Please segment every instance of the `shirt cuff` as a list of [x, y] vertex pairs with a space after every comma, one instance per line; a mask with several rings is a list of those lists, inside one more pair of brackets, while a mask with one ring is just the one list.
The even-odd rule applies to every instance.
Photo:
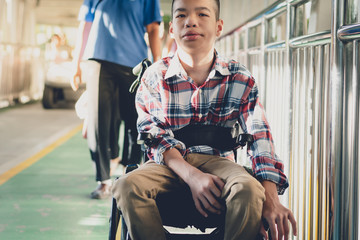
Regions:
[[254, 177], [260, 182], [265, 180], [273, 182], [276, 184], [278, 193], [280, 195], [284, 194], [285, 190], [287, 189], [289, 185], [288, 180], [283, 171], [281, 167], [277, 166], [277, 165], [281, 165], [282, 167], [282, 162], [278, 162], [275, 166], [270, 164], [259, 164], [260, 161], [261, 162], [269, 162], [269, 159], [257, 159], [256, 162], [259, 162], [256, 164], [255, 162], [255, 168], [253, 164]]
[[153, 154], [152, 154], [154, 157], [154, 161], [159, 164], [164, 164], [163, 153], [168, 150], [174, 148], [175, 148], [179, 151], [182, 156], [185, 156], [186, 152], [186, 147], [184, 143], [175, 139], [172, 137], [164, 137], [159, 143], [157, 146], [152, 147]]

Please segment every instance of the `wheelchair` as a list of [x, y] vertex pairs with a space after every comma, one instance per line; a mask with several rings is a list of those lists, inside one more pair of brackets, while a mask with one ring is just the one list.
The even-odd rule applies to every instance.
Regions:
[[[211, 215], [207, 218], [202, 218], [199, 212], [197, 216], [191, 216], [191, 223], [189, 223], [189, 216], [187, 216], [180, 211], [174, 214], [176, 218], [169, 213], [174, 213], [173, 209], [169, 210], [166, 206], [165, 202], [178, 202], [181, 198], [181, 202], [188, 201], [192, 202], [192, 196], [190, 191], [186, 196], [172, 193], [159, 195], [156, 201], [164, 226], [164, 231], [167, 239], [172, 240], [222, 240], [224, 236], [224, 232], [225, 214], [215, 217]], [[236, 124], [233, 129], [215, 126], [195, 125], [190, 125], [174, 132], [175, 138], [185, 143], [186, 146], [206, 145], [221, 150], [229, 151], [233, 149], [236, 157], [235, 148], [249, 146], [254, 142], [252, 134], [240, 133], [240, 126]], [[109, 240], [131, 240], [125, 221], [121, 215], [121, 211], [117, 209], [116, 201], [113, 197], [111, 215], [109, 221], [110, 225], [109, 234]], [[147, 67], [152, 63], [147, 59], [145, 59], [133, 69], [133, 73], [139, 76], [130, 88], [129, 92], [134, 92], [140, 83], [140, 80]], [[145, 150], [151, 146], [155, 140], [150, 133], [141, 133], [138, 138], [138, 144], [142, 145], [144, 152], [144, 161], [147, 161], [146, 151]], [[185, 229], [189, 226], [194, 226], [202, 231], [202, 233], [176, 233], [168, 231], [165, 226]], [[136, 164], [126, 166], [125, 174], [134, 170], [139, 166]], [[252, 168], [244, 167], [251, 175], [253, 175]], [[207, 234], [204, 229], [213, 229]]]
[[[208, 239], [215, 240], [219, 240], [223, 239], [224, 233], [224, 225], [225, 215], [214, 217], [202, 218], [200, 214], [197, 216], [191, 216], [191, 223], [189, 223], [189, 216], [183, 213], [168, 209], [165, 202], [179, 202], [180, 198], [182, 202], [193, 202], [190, 191], [189, 194], [181, 195], [175, 193], [159, 195], [156, 201], [164, 226], [186, 229], [189, 226], [194, 226], [202, 231], [202, 233], [172, 233], [164, 227], [164, 229], [167, 239], [196, 240], [204, 240]], [[243, 133], [234, 136], [237, 130], [222, 127], [198, 125], [191, 125], [180, 130], [174, 131], [175, 138], [185, 143], [186, 146], [207, 145], [222, 150], [232, 150], [238, 147], [242, 147], [249, 146], [253, 141], [252, 135]], [[117, 239], [126, 240], [130, 239], [125, 222], [121, 215], [121, 211], [117, 209], [116, 199], [113, 199], [110, 221], [109, 240], [113, 240]], [[154, 140], [150, 134], [140, 134], [138, 140], [138, 144], [142, 144], [143, 148], [147, 148], [151, 146]], [[126, 168], [126, 173], [136, 169], [138, 165], [128, 165]], [[244, 168], [252, 175], [252, 170], [246, 167]], [[209, 232], [205, 234], [205, 229], [213, 229]], [[169, 212], [173, 213], [177, 217], [171, 216]], [[216, 139], [215, 141], [211, 139]], [[196, 212], [196, 210], [191, 212]]]

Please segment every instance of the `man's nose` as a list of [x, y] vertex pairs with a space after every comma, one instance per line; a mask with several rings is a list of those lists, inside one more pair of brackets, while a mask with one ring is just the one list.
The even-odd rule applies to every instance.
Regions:
[[198, 26], [197, 25], [196, 18], [193, 16], [189, 15], [187, 18], [185, 23], [187, 28], [194, 27]]

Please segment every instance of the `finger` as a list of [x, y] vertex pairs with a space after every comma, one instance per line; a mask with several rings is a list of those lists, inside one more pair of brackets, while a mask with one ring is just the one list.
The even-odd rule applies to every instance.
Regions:
[[213, 206], [213, 204], [212, 206], [206, 197], [204, 196], [203, 195], [200, 199], [200, 201], [202, 205], [206, 210], [215, 214], [216, 214], [220, 211]]
[[288, 218], [292, 225], [293, 233], [296, 237], [297, 235], [297, 230], [296, 221], [292, 213], [290, 213]]
[[283, 221], [283, 225], [284, 235], [285, 239], [288, 239], [289, 235], [289, 229], [288, 218], [284, 218]]
[[215, 176], [214, 178], [213, 178], [216, 185], [220, 191], [220, 195], [215, 195], [218, 197], [222, 196], [221, 195], [221, 191], [223, 190], [225, 183], [220, 178]]
[[74, 83], [77, 91], [79, 89], [79, 85], [81, 82], [81, 75], [77, 75], [74, 80]]
[[78, 86], [77, 81], [78, 76], [74, 76], [73, 79], [73, 81], [71, 81], [71, 86], [73, 90], [73, 91], [77, 91], [78, 90]]
[[277, 235], [277, 231], [275, 221], [268, 221], [271, 235], [272, 240], [278, 240]]
[[283, 219], [279, 218], [281, 219], [278, 218], [276, 222], [277, 223], [278, 237], [279, 240], [283, 239], [284, 233], [283, 223]]
[[208, 214], [204, 211], [200, 202], [198, 199], [194, 199], [196, 209], [200, 212], [200, 214], [204, 216], [204, 217], [208, 217]]
[[70, 84], [73, 91], [76, 91], [75, 86], [73, 82], [74, 81], [70, 81]]
[[[213, 213], [221, 214], [221, 211], [223, 207], [219, 202], [214, 196], [214, 195], [210, 193], [206, 194], [205, 192], [205, 195], [204, 195], [207, 201], [210, 205], [210, 206], [214, 208], [216, 212]], [[210, 208], [209, 210], [211, 211]]]
[[221, 196], [221, 191], [216, 184], [211, 187], [210, 188], [211, 193], [216, 197], [220, 198]]
[[260, 230], [259, 234], [260, 233], [264, 238], [265, 236], [265, 239], [268, 239], [267, 233], [264, 227], [263, 223], [261, 223]]

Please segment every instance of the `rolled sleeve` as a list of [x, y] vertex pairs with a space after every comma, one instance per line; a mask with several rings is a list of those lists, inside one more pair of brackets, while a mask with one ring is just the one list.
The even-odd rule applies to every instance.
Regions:
[[240, 124], [245, 132], [252, 134], [254, 138], [254, 142], [248, 150], [255, 177], [260, 181], [268, 180], [274, 182], [277, 186], [278, 194], [283, 194], [285, 190], [289, 185], [288, 180], [284, 172], [284, 167], [283, 163], [276, 154], [273, 139], [270, 128], [265, 116], [265, 112], [259, 101], [258, 94], [258, 89], [253, 78], [250, 78], [248, 85], [247, 92], [244, 96], [243, 103], [241, 107], [242, 114], [239, 120]]
[[170, 149], [175, 148], [179, 151], [182, 156], [185, 156], [186, 150], [185, 144], [177, 140], [172, 137], [167, 137], [163, 136], [160, 141], [159, 144], [155, 144], [150, 150], [150, 156], [153, 156], [153, 160], [157, 163], [160, 164], [164, 164], [163, 155], [164, 152]]
[[283, 170], [283, 164], [279, 159], [275, 160], [271, 158], [264, 156], [259, 156], [257, 157], [252, 159], [253, 167], [255, 176], [260, 182], [265, 180], [273, 182], [277, 185], [277, 190], [279, 195], [282, 195], [288, 187], [289, 185], [287, 178], [284, 173]]

